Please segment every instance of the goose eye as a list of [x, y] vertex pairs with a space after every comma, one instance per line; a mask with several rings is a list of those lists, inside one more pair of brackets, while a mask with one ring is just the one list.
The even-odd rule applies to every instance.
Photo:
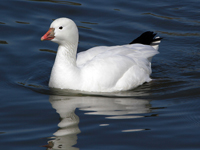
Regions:
[[64, 27], [60, 26], [59, 29], [62, 30], [63, 28]]

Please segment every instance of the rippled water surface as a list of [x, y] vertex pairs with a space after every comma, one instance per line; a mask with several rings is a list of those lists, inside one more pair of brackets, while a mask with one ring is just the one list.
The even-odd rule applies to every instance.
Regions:
[[[200, 31], [200, 6], [198, 0], [166, 1], [152, 1], [142, 0], [138, 1], [120, 0], [67, 1], [63, 0], [10, 0], [6, 1], [2, 0], [0, 4], [0, 97], [1, 104], [0, 109], [0, 145], [2, 150], [44, 150], [48, 149], [79, 150], [143, 150], [147, 149], [158, 150], [164, 149], [183, 150], [200, 150], [200, 144]], [[163, 39], [159, 50], [161, 54], [154, 56], [152, 65], [153, 71], [152, 75], [153, 81], [145, 84], [131, 91], [105, 94], [106, 93], [73, 93], [69, 91], [51, 91], [48, 87], [48, 82], [57, 47], [56, 43], [46, 41], [41, 43], [40, 37], [47, 31], [52, 20], [59, 17], [67, 17], [73, 19], [79, 27], [80, 39], [78, 51], [82, 51], [97, 45], [117, 45], [129, 43], [143, 32], [148, 30], [157, 32]]]

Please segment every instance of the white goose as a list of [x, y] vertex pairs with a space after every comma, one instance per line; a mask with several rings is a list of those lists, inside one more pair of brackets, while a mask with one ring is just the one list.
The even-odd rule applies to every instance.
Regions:
[[42, 35], [41, 40], [50, 40], [54, 42], [59, 44], [59, 45], [54, 65], [51, 74], [49, 83], [49, 87], [54, 88], [77, 90], [91, 92], [107, 92], [124, 91], [132, 89], [146, 82], [152, 81], [150, 77], [151, 71], [151, 59], [154, 55], [159, 53], [158, 48], [161, 38], [154, 38], [155, 34], [149, 31], [142, 34], [141, 36], [134, 40], [129, 44], [117, 46], [102, 46], [94, 47], [86, 51], [77, 54], [77, 48], [78, 44], [79, 36], [78, 30], [76, 25], [71, 19], [65, 18], [60, 18], [53, 21], [48, 32], [43, 36]]

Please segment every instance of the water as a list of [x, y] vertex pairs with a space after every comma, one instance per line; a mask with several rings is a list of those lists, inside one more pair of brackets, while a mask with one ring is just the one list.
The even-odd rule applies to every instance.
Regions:
[[[171, 1], [152, 1], [142, 0], [138, 1], [119, 0], [111, 1], [103, 0], [99, 1], [95, 0], [90, 2], [57, 0], [53, 1], [25, 0], [5, 1], [1, 0], [0, 8], [0, 82], [0, 94], [1, 98], [0, 113], [1, 118], [0, 123], [0, 149], [5, 150], [30, 150], [34, 149], [41, 150], [49, 149], [94, 150], [102, 149], [107, 150], [130, 150], [134, 149], [141, 150], [150, 149], [154, 150], [167, 149], [195, 150], [200, 148], [199, 140], [200, 134], [200, 45], [200, 32], [199, 1], [195, 0]], [[54, 61], [57, 44], [50, 42], [41, 42], [40, 37], [47, 31], [52, 20], [59, 17], [69, 17], [77, 23], [80, 33], [79, 52], [97, 45], [115, 45], [128, 43], [145, 31], [149, 30], [157, 32], [159, 36], [164, 37], [159, 49], [160, 54], [155, 56], [152, 64], [153, 72], [152, 76], [154, 80], [131, 91], [105, 94], [89, 95], [58, 91], [50, 91], [47, 86], [52, 65]]]

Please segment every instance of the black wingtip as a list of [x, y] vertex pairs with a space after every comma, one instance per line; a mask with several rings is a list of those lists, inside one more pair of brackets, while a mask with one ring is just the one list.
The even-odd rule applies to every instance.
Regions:
[[151, 31], [146, 31], [148, 32], [145, 32], [139, 36], [139, 37], [135, 39], [130, 43], [128, 44], [141, 43], [139, 44], [151, 45], [153, 42], [158, 41], [159, 41], [163, 38], [158, 37], [160, 38], [155, 38], [155, 37], [157, 33], [155, 33]]

